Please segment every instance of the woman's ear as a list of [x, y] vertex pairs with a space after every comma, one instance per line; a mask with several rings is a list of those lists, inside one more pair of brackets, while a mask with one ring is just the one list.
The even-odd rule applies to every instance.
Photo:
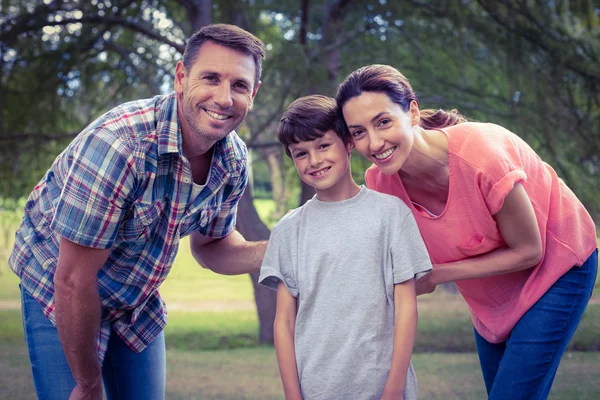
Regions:
[[412, 100], [409, 107], [409, 111], [411, 118], [411, 122], [413, 126], [417, 126], [420, 125], [420, 111], [419, 104], [416, 100]]

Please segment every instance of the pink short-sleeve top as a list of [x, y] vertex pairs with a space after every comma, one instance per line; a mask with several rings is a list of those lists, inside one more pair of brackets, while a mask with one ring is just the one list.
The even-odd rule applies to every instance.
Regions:
[[446, 207], [440, 215], [433, 215], [410, 201], [398, 174], [384, 175], [374, 164], [366, 172], [366, 185], [377, 191], [397, 196], [411, 208], [433, 263], [442, 264], [480, 255], [506, 246], [493, 216], [501, 209], [505, 198], [517, 183], [521, 183], [532, 202], [541, 235], [544, 255], [540, 263], [533, 268], [491, 277], [457, 281], [457, 286], [469, 306], [475, 328], [488, 342], [497, 343], [506, 340], [517, 321], [561, 276], [574, 266], [581, 266], [597, 246], [595, 226], [591, 217], [574, 194], [548, 165], [518, 136], [497, 125], [469, 122], [442, 129], [448, 138], [449, 166], [449, 191]]

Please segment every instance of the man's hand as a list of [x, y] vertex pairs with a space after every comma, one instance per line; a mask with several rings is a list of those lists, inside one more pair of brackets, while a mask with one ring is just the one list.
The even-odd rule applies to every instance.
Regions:
[[102, 382], [101, 380], [91, 389], [87, 390], [78, 385], [76, 385], [69, 398], [69, 400], [102, 400], [103, 397]]
[[110, 249], [96, 249], [85, 247], [61, 237], [60, 241], [58, 265], [54, 278], [55, 289], [56, 325], [61, 344], [74, 379], [77, 385], [70, 398], [75, 399], [101, 399], [102, 393], [101, 368], [97, 353], [97, 341], [101, 315], [101, 306], [97, 282], [97, 275], [109, 256]]
[[191, 238], [191, 250], [194, 257], [203, 267], [208, 268], [217, 273], [228, 275], [235, 275], [255, 272], [259, 271], [263, 260], [268, 241], [247, 241], [237, 230], [233, 230], [230, 234], [223, 238], [219, 239], [210, 238], [202, 235], [197, 232], [192, 233]]

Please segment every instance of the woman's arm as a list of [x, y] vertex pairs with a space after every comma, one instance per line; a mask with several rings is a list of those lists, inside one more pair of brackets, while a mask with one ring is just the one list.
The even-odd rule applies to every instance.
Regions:
[[394, 285], [395, 322], [394, 320], [394, 334], [392, 360], [390, 371], [383, 395], [381, 399], [394, 399], [403, 398], [407, 373], [413, 348], [418, 316], [417, 311], [416, 297], [414, 279], [413, 279]]
[[508, 194], [500, 211], [494, 216], [501, 235], [508, 247], [495, 250], [485, 254], [450, 263], [435, 265], [432, 272], [417, 281], [417, 294], [431, 293], [438, 284], [465, 279], [481, 278], [509, 273], [530, 268], [538, 264], [542, 258], [542, 243], [535, 213], [530, 200], [522, 185], [518, 183]]
[[297, 302], [296, 298], [292, 296], [284, 284], [281, 280], [278, 285], [276, 314], [274, 324], [274, 339], [278, 363], [286, 400], [302, 400], [298, 375], [297, 370], [294, 343], [294, 338], [297, 307]]

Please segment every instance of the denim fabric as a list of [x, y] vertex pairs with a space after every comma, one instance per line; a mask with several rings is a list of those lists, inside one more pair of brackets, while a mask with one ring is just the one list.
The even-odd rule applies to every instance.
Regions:
[[547, 399], [561, 359], [582, 317], [593, 290], [598, 266], [598, 250], [595, 250], [585, 263], [580, 267], [573, 267], [557, 281], [519, 321], [506, 342], [494, 344], [487, 341], [475, 331], [475, 336], [479, 357], [487, 392], [490, 400], [520, 399], [539, 400]]
[[[165, 395], [166, 359], [164, 333], [161, 333], [142, 353], [134, 353], [113, 330], [109, 340], [108, 348], [102, 370], [105, 392], [108, 400], [125, 399], [163, 400]], [[22, 313], [25, 339], [28, 347], [34, 384], [38, 400], [67, 400], [76, 384], [73, 378], [60, 342], [57, 330], [44, 314], [40, 304], [21, 286]]]

